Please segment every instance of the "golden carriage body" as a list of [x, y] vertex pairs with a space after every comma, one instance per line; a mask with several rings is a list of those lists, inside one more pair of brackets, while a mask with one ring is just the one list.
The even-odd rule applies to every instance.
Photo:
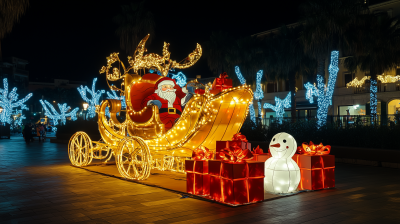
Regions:
[[[160, 120], [158, 106], [152, 105], [141, 108], [141, 101], [146, 97], [154, 92], [154, 85], [162, 76], [150, 73], [142, 76], [126, 72], [123, 76], [123, 82], [126, 105], [126, 111], [121, 111], [121, 101], [110, 99], [103, 101], [97, 110], [99, 130], [103, 140], [97, 142], [91, 141], [86, 133], [78, 132], [71, 138], [69, 145], [69, 154], [71, 162], [77, 166], [89, 165], [93, 158], [109, 160], [114, 155], [120, 174], [126, 178], [139, 180], [146, 179], [150, 174], [150, 169], [169, 170], [184, 172], [184, 162], [187, 157], [191, 157], [192, 151], [201, 146], [206, 147], [211, 150], [215, 150], [215, 142], [221, 140], [228, 140], [239, 131], [248, 113], [248, 107], [253, 98], [253, 94], [250, 88], [245, 85], [224, 90], [215, 95], [206, 90], [204, 95], [195, 94], [186, 105], [179, 119], [170, 130], [165, 130], [164, 125]], [[126, 120], [121, 123], [117, 117], [121, 112], [125, 112]], [[107, 106], [111, 117], [106, 116]]]

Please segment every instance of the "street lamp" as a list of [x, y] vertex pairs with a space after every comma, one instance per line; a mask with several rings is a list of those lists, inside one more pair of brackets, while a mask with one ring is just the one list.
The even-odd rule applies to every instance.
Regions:
[[83, 102], [84, 116], [85, 121], [86, 119], [87, 110], [89, 105], [86, 101], [84, 104]]
[[3, 109], [3, 107], [0, 107], [0, 113], [2, 113]]

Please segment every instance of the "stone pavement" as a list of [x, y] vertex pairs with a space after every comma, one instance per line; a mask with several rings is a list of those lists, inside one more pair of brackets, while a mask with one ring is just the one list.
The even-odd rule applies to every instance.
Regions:
[[0, 140], [0, 223], [126, 223], [278, 223], [399, 223], [400, 217], [400, 186], [399, 169], [344, 164], [338, 163], [336, 171], [336, 189], [302, 193], [265, 202], [233, 208], [218, 204], [191, 198], [185, 198], [181, 199], [181, 195], [162, 189], [134, 183], [72, 167], [68, 160], [66, 145], [45, 142], [41, 143], [36, 141], [27, 146], [21, 137], [12, 137], [11, 140]]

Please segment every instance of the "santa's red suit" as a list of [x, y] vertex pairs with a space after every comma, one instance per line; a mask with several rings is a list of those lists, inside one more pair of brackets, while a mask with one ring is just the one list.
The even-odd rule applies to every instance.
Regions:
[[[181, 116], [182, 112], [181, 99], [185, 97], [186, 95], [178, 85], [176, 85], [175, 80], [165, 77], [158, 80], [155, 84], [155, 92], [144, 99], [141, 104], [142, 107], [145, 107], [149, 105], [151, 101], [157, 100], [161, 102], [162, 106], [159, 110], [160, 119], [164, 124], [166, 130], [169, 130], [174, 124], [177, 118]], [[172, 98], [167, 99], [161, 97], [162, 93], [161, 86], [166, 84], [174, 86], [176, 96], [174, 101]]]

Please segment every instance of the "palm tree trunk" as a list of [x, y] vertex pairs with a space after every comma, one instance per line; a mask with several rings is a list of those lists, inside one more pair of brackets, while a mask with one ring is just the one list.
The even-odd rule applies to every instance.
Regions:
[[325, 77], [325, 58], [319, 58], [318, 61], [317, 74], [323, 76], [321, 77]]
[[371, 115], [371, 119], [374, 125], [376, 125], [377, 116], [377, 70], [376, 70], [374, 65], [371, 63], [370, 68], [370, 74], [371, 78], [370, 79], [370, 105]]
[[[296, 120], [296, 103], [295, 88], [296, 82], [295, 77], [294, 75], [290, 75], [289, 78], [289, 89], [291, 93], [291, 112], [292, 122], [295, 122]], [[296, 74], [294, 73], [289, 73], [292, 74]]]

